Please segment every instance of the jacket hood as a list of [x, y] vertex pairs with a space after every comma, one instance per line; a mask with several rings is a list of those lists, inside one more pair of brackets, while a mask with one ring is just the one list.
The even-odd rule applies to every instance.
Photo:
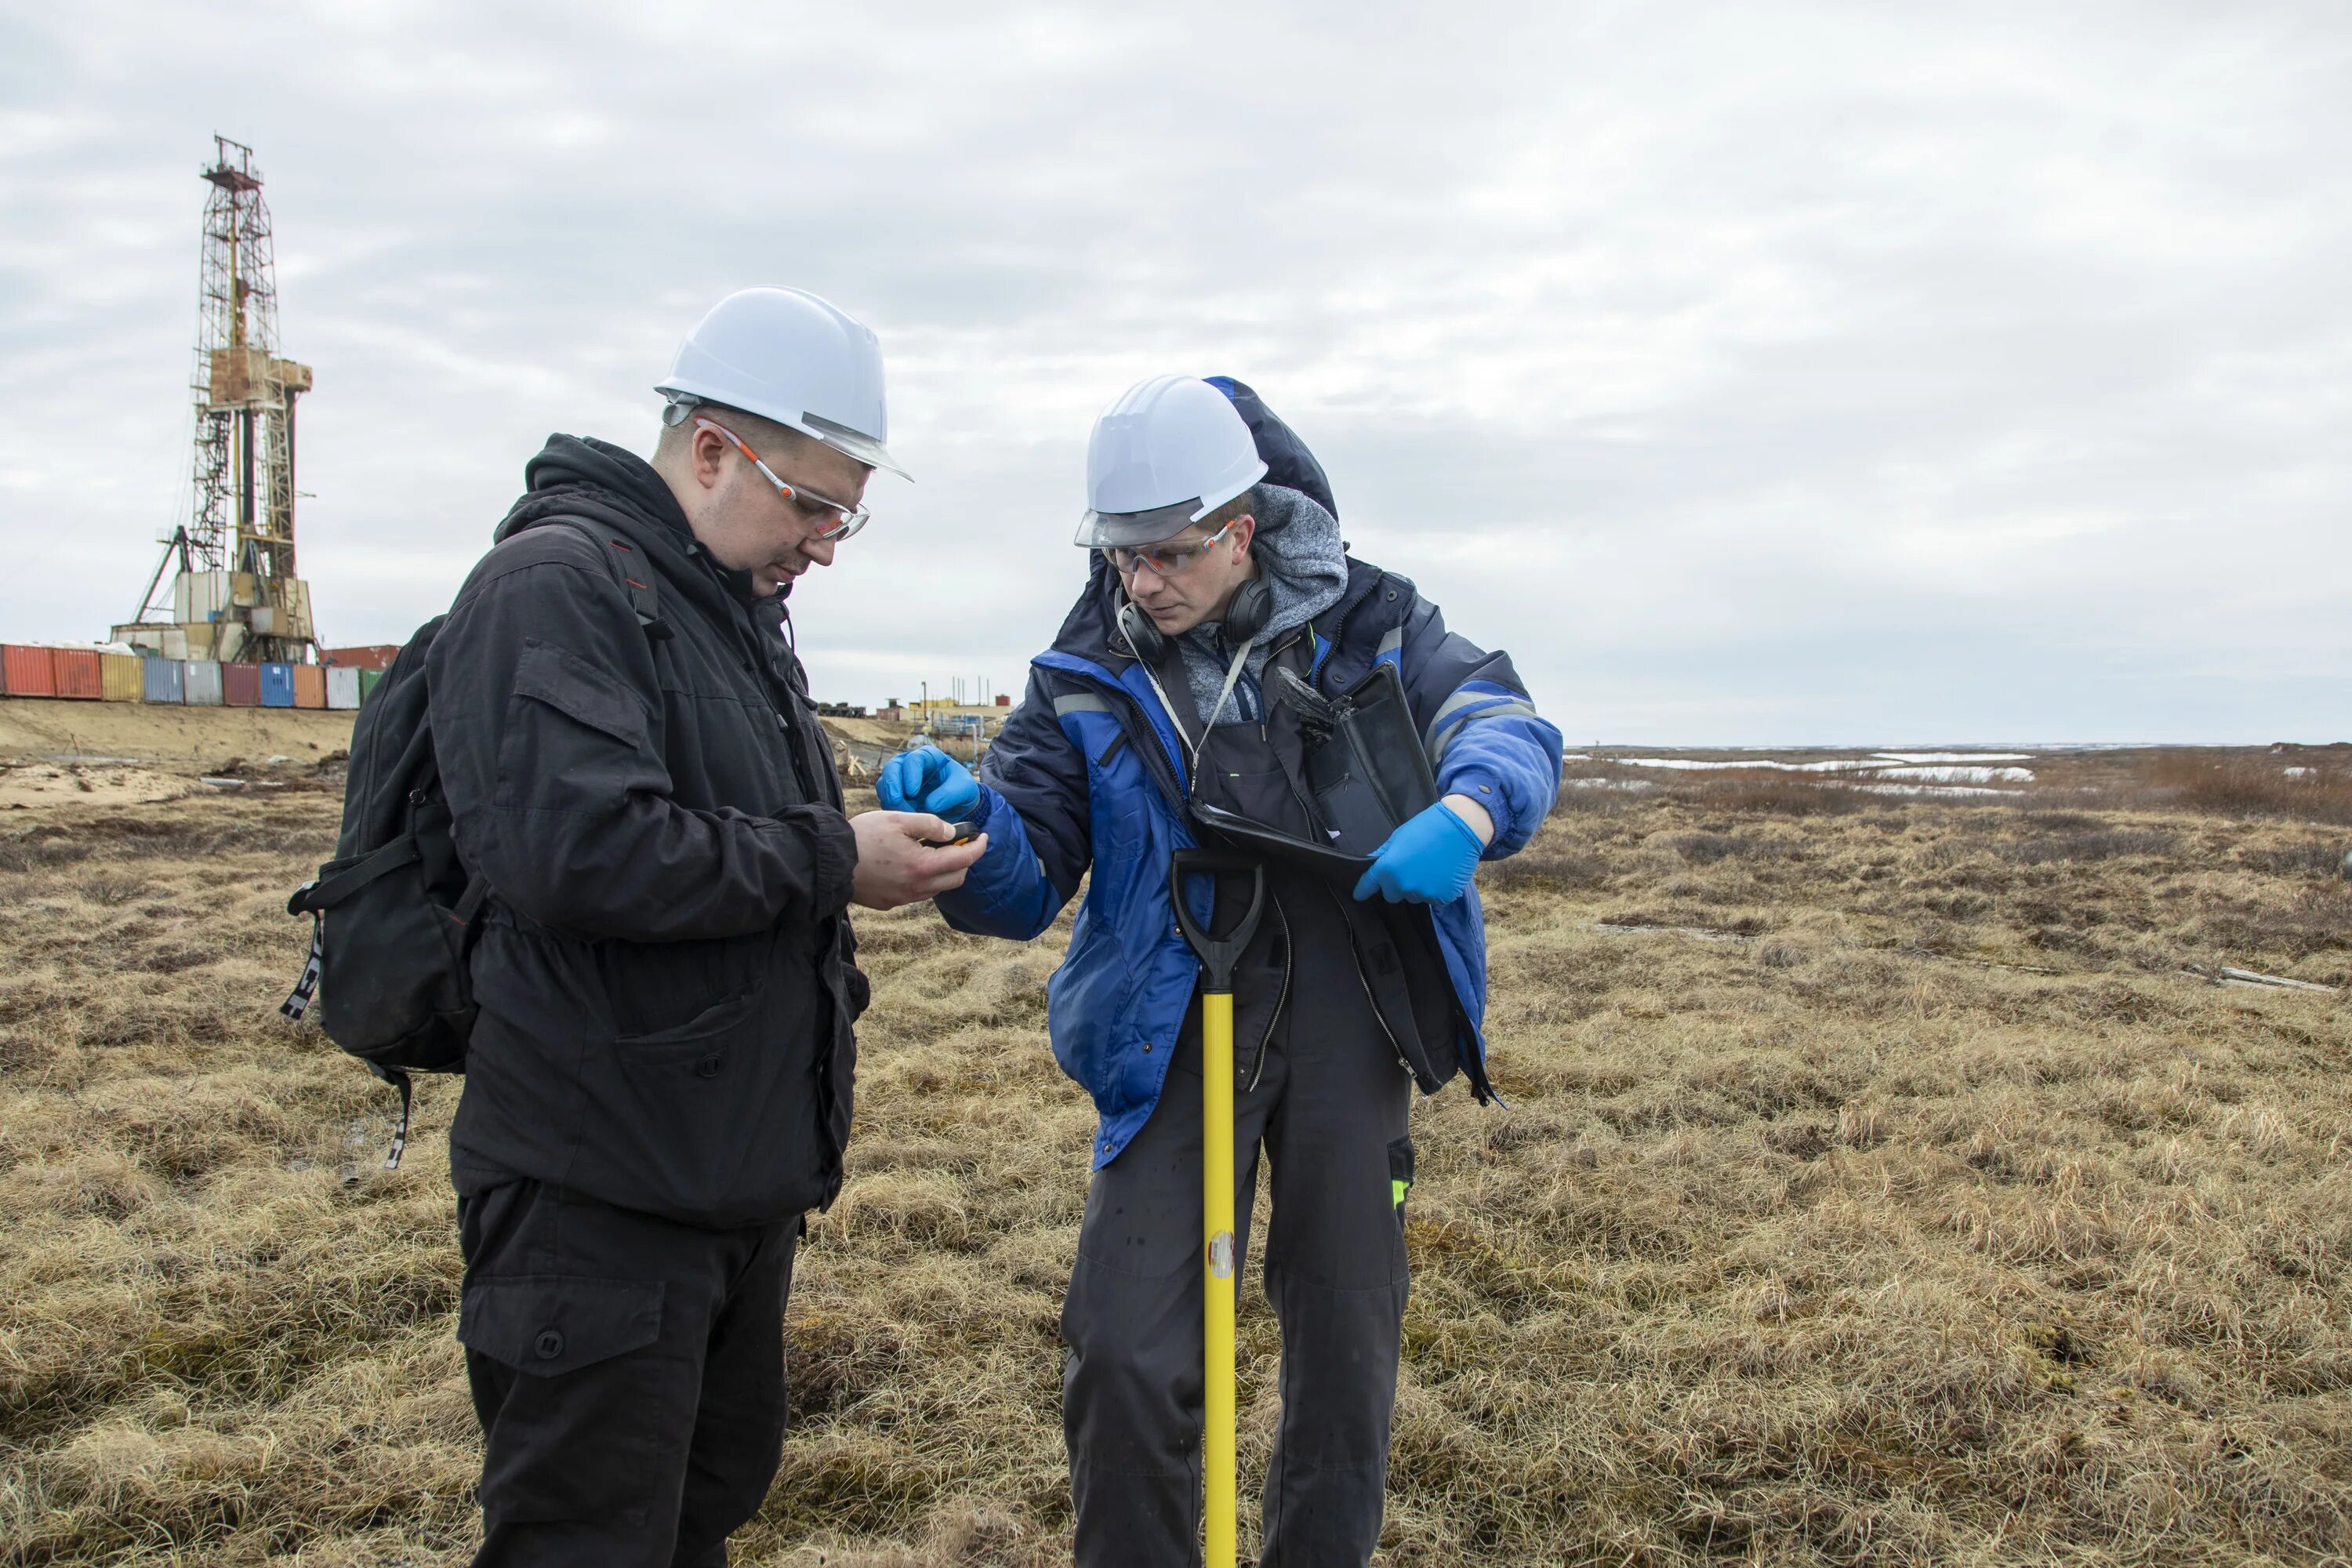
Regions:
[[[715, 582], [744, 604], [761, 603], [749, 571], [722, 567], [703, 551], [667, 482], [643, 458], [627, 449], [596, 438], [554, 434], [525, 467], [526, 489], [493, 531], [498, 542], [555, 517], [583, 517], [620, 527], [652, 554], [665, 561], [673, 574]], [[780, 603], [791, 591], [788, 580], [771, 599]]]
[[[1307, 495], [1279, 485], [1261, 484], [1256, 509], [1259, 522], [1251, 548], [1258, 570], [1273, 590], [1274, 606], [1261, 637], [1266, 641], [1313, 618], [1338, 600], [1349, 579], [1344, 545], [1336, 517]], [[1184, 635], [1188, 638], [1222, 628], [1205, 623]], [[1215, 647], [1221, 638], [1202, 637], [1204, 645]]]
[[525, 467], [526, 489], [493, 532], [499, 542], [551, 516], [578, 515], [582, 501], [604, 510], [622, 510], [639, 521], [668, 529], [684, 543], [692, 540], [690, 526], [667, 485], [645, 459], [624, 448], [595, 438], [554, 434]]

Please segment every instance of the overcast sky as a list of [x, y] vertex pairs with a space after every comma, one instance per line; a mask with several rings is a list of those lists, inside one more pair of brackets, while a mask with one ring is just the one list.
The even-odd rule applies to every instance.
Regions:
[[867, 702], [961, 675], [1014, 689], [1083, 579], [1072, 536], [1091, 416], [1131, 380], [1169, 370], [1249, 380], [1324, 458], [1356, 553], [1412, 576], [1473, 640], [1504, 647], [1570, 740], [1662, 743], [2352, 739], [2352, 5], [2312, 4], [1132, 6], [362, 4], [238, 6], [0, 4], [0, 637], [94, 637], [129, 613], [186, 497], [202, 164], [215, 130], [255, 145], [276, 226], [284, 352], [317, 367], [301, 418], [300, 559], [331, 642], [396, 641], [446, 604], [549, 431], [593, 434], [647, 451], [675, 342], [718, 296], [752, 283], [812, 288], [879, 331], [890, 385], [891, 444], [918, 481], [876, 479], [873, 525], [794, 595], [801, 644], [820, 696]]

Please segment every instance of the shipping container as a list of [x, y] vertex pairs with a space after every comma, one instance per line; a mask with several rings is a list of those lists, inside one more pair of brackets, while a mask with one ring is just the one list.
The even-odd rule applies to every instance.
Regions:
[[221, 665], [213, 660], [189, 660], [184, 666], [183, 688], [184, 700], [189, 705], [217, 706], [224, 702], [224, 686]]
[[26, 645], [0, 645], [0, 688], [9, 695], [23, 697], [47, 697], [55, 695], [53, 668], [48, 649]]
[[185, 684], [184, 661], [162, 658], [142, 660], [142, 700], [149, 703], [184, 704]]
[[399, 645], [367, 645], [321, 650], [322, 662], [331, 667], [342, 667], [380, 671], [388, 668], [400, 650]]
[[296, 664], [290, 666], [294, 706], [305, 709], [324, 709], [327, 705], [326, 669], [317, 665]]
[[362, 677], [364, 672], [356, 668], [331, 667], [324, 670], [326, 684], [326, 706], [331, 710], [346, 710], [358, 709], [362, 700]]
[[101, 695], [108, 701], [143, 701], [144, 681], [141, 668], [148, 661], [135, 655], [107, 654], [100, 656]]
[[257, 666], [260, 706], [268, 708], [289, 708], [294, 706], [295, 693], [291, 665], [282, 662], [268, 662]]
[[261, 706], [261, 666], [253, 663], [226, 662], [219, 665], [223, 700], [226, 705], [249, 708]]
[[63, 698], [96, 700], [103, 697], [103, 678], [100, 654], [94, 649], [50, 648], [55, 695]]
[[360, 702], [363, 706], [382, 681], [384, 671], [362, 668], [359, 671], [360, 682]]

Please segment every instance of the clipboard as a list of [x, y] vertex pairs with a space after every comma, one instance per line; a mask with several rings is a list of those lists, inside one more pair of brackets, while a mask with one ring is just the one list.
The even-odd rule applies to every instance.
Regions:
[[1370, 855], [1353, 854], [1294, 837], [1211, 804], [1196, 803], [1191, 809], [1195, 822], [1225, 840], [1252, 852], [1316, 872], [1335, 880], [1343, 880], [1351, 886], [1372, 864]]

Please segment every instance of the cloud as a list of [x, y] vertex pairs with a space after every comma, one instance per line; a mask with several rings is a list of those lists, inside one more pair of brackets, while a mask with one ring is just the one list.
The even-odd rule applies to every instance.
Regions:
[[272, 8], [238, 37], [186, 8], [119, 3], [1, 25], [0, 312], [0, 634], [90, 637], [127, 613], [184, 495], [199, 163], [215, 128], [256, 144], [276, 219], [286, 349], [320, 373], [302, 421], [303, 563], [335, 639], [393, 640], [444, 605], [551, 429], [650, 446], [656, 380], [683, 329], [720, 293], [755, 280], [813, 287], [875, 324], [890, 363], [894, 442], [919, 482], [876, 481], [877, 523], [795, 599], [803, 647], [821, 693], [866, 701], [961, 673], [1013, 685], [1083, 576], [1070, 537], [1091, 415], [1131, 379], [1167, 369], [1243, 374], [1324, 455], [1358, 551], [1418, 579], [1467, 636], [1504, 647], [1572, 731], [1641, 742], [2336, 738], [2352, 730], [2351, 309], [2352, 20], [2333, 4], [2196, 7], [1664, 6], [814, 8], [373, 5]]

